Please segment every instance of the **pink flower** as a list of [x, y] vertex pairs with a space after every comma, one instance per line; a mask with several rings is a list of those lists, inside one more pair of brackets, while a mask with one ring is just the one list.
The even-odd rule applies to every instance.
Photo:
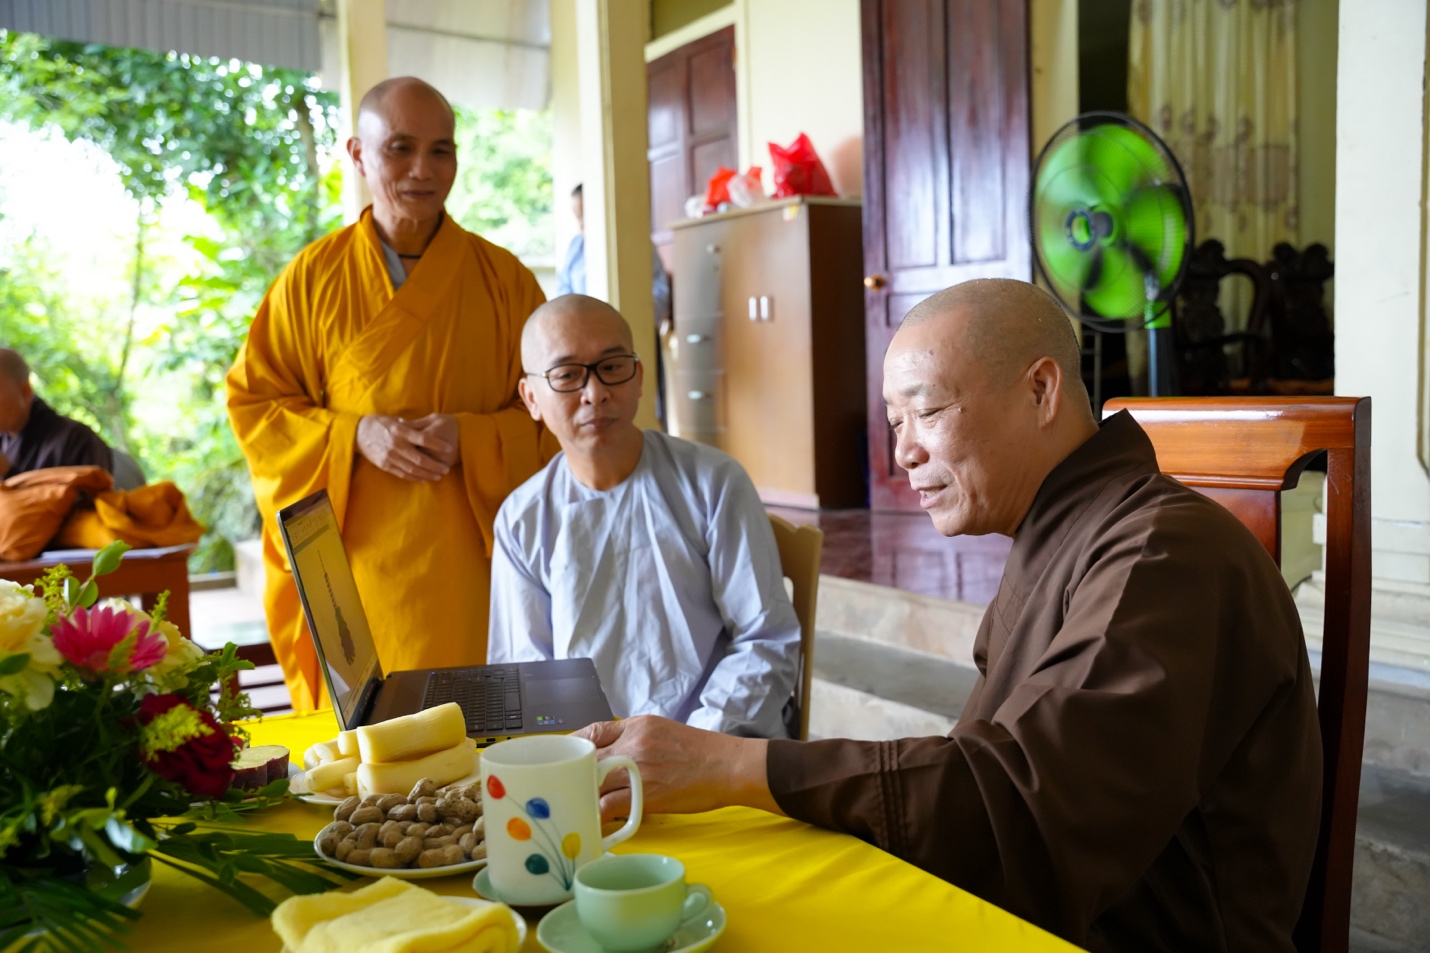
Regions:
[[164, 659], [168, 646], [163, 634], [150, 630], [149, 621], [121, 608], [106, 605], [95, 609], [76, 608], [69, 616], [57, 619], [51, 629], [54, 646], [74, 665], [96, 672], [110, 671], [110, 657], [114, 648], [133, 632], [137, 636], [128, 660], [118, 660], [114, 671], [119, 674], [146, 669]]

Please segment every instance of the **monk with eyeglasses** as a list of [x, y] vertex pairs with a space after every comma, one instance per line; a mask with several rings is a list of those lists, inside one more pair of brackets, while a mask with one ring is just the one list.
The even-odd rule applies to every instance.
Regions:
[[523, 331], [521, 396], [531, 414], [559, 439], [563, 452], [508, 497], [497, 516], [488, 661], [499, 663], [582, 657], [593, 660], [615, 715], [657, 714], [710, 731], [761, 738], [788, 737], [797, 717], [791, 702], [798, 662], [801, 629], [786, 591], [773, 531], [750, 478], [736, 461], [719, 450], [634, 425], [644, 379], [629, 327], [618, 311], [597, 299], [575, 294], [555, 298], [534, 313]]

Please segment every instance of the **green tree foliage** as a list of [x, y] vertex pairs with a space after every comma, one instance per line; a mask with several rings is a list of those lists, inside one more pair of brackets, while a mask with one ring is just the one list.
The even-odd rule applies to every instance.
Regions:
[[[336, 151], [337, 96], [319, 89], [312, 74], [217, 59], [79, 44], [0, 30], [0, 118], [99, 146], [115, 161], [125, 190], [135, 201], [136, 223], [127, 318], [101, 322], [74, 314], [64, 290], [80, 277], [47, 271], [42, 247], [0, 248], [0, 342], [23, 351], [56, 409], [94, 425], [111, 444], [131, 450], [152, 479], [171, 479], [184, 490], [195, 515], [210, 528], [191, 567], [197, 570], [232, 568], [232, 541], [256, 535], [258, 524], [247, 468], [226, 418], [223, 383], [267, 287], [302, 247], [340, 224], [341, 167], [330, 159]], [[457, 221], [528, 260], [552, 259], [551, 113], [457, 110], [459, 175], [447, 207]], [[158, 260], [153, 254], [161, 204], [188, 199], [201, 204], [216, 225], [214, 234], [187, 236], [199, 266]], [[135, 397], [158, 397], [180, 411], [181, 427], [133, 417]], [[135, 317], [141, 306], [164, 315], [153, 334], [138, 335]]]
[[553, 125], [550, 112], [490, 110], [472, 111], [457, 108], [458, 176], [446, 207], [462, 226], [513, 252], [525, 261], [553, 258], [554, 232], [551, 163]]
[[[278, 271], [301, 247], [335, 226], [339, 216], [337, 171], [324, 174], [318, 156], [334, 148], [337, 96], [318, 89], [311, 74], [230, 61], [58, 41], [27, 34], [0, 32], [0, 117], [93, 143], [108, 152], [137, 208], [132, 301], [116, 354], [113, 329], [105, 329], [103, 346], [92, 336], [75, 336], [61, 297], [44, 289], [63, 286], [13, 263], [0, 280], [0, 313], [0, 337], [26, 352], [57, 408], [95, 423], [110, 442], [135, 452], [150, 475], [174, 480], [187, 492], [196, 515], [211, 528], [196, 558], [196, 568], [229, 568], [232, 564], [230, 541], [254, 534], [258, 525], [245, 465], [226, 422], [222, 385], [259, 300]], [[161, 202], [186, 195], [203, 206], [223, 233], [220, 238], [193, 237], [190, 244], [203, 255], [204, 267], [168, 283], [154, 281], [144, 247]], [[171, 388], [189, 426], [177, 433], [155, 432], [130, 419], [135, 346], [152, 351], [146, 367]], [[171, 316], [151, 339], [135, 341], [135, 315], [143, 303], [169, 303]], [[169, 301], [156, 301], [155, 285], [167, 285]]]

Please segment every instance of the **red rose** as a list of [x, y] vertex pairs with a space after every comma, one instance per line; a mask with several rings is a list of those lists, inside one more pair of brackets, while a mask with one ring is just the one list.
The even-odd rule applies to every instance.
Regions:
[[220, 797], [230, 788], [234, 773], [231, 763], [240, 743], [228, 735], [218, 721], [209, 712], [192, 707], [178, 694], [146, 696], [141, 703], [138, 720], [142, 727], [140, 757], [150, 769], [160, 776], [178, 783], [195, 796]]

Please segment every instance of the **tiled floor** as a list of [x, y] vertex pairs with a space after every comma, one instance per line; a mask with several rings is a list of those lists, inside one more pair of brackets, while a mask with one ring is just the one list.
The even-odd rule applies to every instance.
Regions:
[[825, 574], [941, 598], [985, 605], [995, 596], [1012, 540], [1002, 536], [946, 538], [936, 531], [924, 513], [882, 513], [865, 510], [805, 510], [767, 506], [767, 510], [799, 525], [816, 525], [825, 532], [821, 570]]

